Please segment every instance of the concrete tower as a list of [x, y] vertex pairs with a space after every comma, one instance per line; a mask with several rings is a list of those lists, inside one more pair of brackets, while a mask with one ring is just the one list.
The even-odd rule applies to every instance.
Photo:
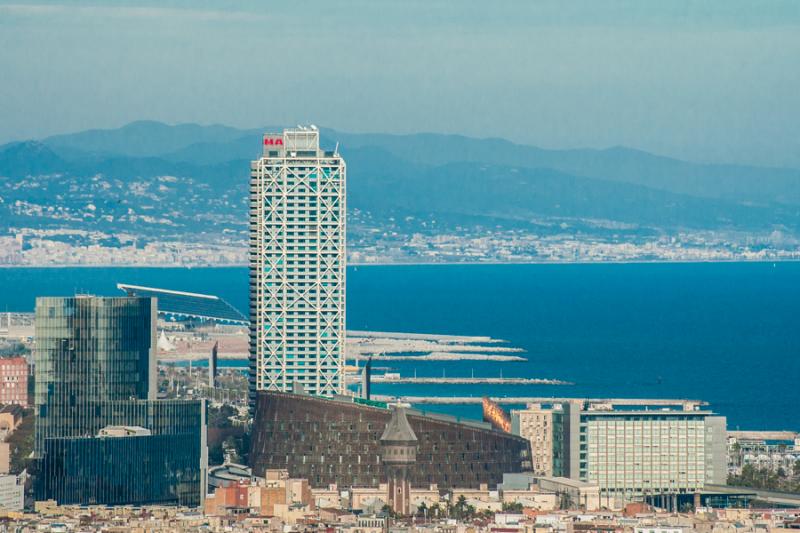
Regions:
[[209, 356], [208, 364], [208, 386], [212, 389], [216, 388], [216, 381], [218, 370], [218, 340], [212, 348], [211, 352]]
[[314, 126], [307, 128], [287, 129], [281, 134], [266, 134], [263, 139], [263, 156], [251, 163], [250, 210], [250, 399], [253, 408], [257, 390], [292, 391], [299, 387], [311, 394], [330, 396], [344, 392], [345, 262], [345, 163], [337, 152], [320, 150], [319, 133]]
[[410, 471], [415, 465], [418, 440], [406, 417], [406, 404], [397, 404], [392, 407], [392, 416], [385, 429], [380, 439], [381, 458], [388, 482], [388, 504], [395, 513], [402, 515], [410, 515]]

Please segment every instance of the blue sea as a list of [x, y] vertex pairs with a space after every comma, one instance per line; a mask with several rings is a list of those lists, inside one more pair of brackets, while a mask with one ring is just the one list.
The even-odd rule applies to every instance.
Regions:
[[[707, 400], [715, 411], [728, 417], [729, 429], [800, 429], [800, 263], [757, 263], [371, 266], [348, 269], [348, 329], [491, 336], [526, 350], [527, 363], [467, 362], [387, 362], [403, 374], [431, 375], [522, 376], [560, 379], [575, 383], [567, 386], [448, 386], [375, 384], [375, 393], [467, 396], [472, 395], [689, 398]], [[246, 268], [25, 268], [0, 270], [0, 311], [32, 311], [36, 295], [71, 295], [77, 291], [114, 295], [118, 282], [217, 294], [246, 312], [248, 275]], [[480, 418], [479, 405], [425, 407]]]

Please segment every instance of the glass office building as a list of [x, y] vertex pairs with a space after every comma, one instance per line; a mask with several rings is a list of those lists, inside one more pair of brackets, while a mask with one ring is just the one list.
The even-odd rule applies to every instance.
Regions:
[[200, 506], [205, 489], [205, 404], [200, 401], [174, 400], [144, 401], [100, 402], [101, 420], [111, 426], [121, 422], [139, 429], [147, 428], [151, 434], [146, 436], [92, 437], [67, 437], [46, 439], [35, 486], [36, 500], [53, 499], [62, 504], [95, 504], [118, 505], [173, 504]]
[[114, 297], [110, 298], [79, 296], [75, 297], [42, 297], [36, 299], [35, 333], [36, 337], [34, 402], [36, 411], [35, 451], [37, 456], [43, 453], [45, 438], [94, 435], [98, 418], [95, 403], [104, 401], [155, 398], [156, 301], [149, 298]]
[[257, 390], [292, 391], [298, 384], [309, 393], [330, 396], [344, 391], [345, 298], [345, 163], [338, 153], [320, 150], [318, 130], [311, 128], [286, 129], [282, 134], [265, 134], [263, 156], [251, 163], [250, 216], [250, 399], [253, 408]]
[[[148, 503], [200, 505], [204, 496], [207, 461], [205, 401], [156, 400], [155, 359], [157, 300], [149, 297], [100, 297], [78, 296], [65, 298], [38, 298], [36, 308], [35, 395], [36, 419], [34, 452], [38, 460], [34, 491], [37, 499], [53, 499], [63, 504], [122, 504], [139, 505]], [[132, 436], [108, 437], [113, 433], [129, 434], [124, 428], [133, 428]], [[100, 431], [109, 426], [122, 427], [122, 432]]]

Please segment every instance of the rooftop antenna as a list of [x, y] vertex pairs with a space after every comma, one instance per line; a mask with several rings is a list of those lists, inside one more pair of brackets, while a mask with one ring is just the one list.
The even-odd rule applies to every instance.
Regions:
[[339, 154], [338, 152], [339, 142], [337, 141], [335, 146], [334, 153], [335, 156], [338, 156]]

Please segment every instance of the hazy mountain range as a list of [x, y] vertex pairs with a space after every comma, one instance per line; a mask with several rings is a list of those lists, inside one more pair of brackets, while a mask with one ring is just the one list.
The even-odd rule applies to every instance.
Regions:
[[[669, 231], [680, 229], [752, 231], [800, 235], [800, 170], [691, 163], [622, 147], [603, 150], [548, 150], [497, 139], [477, 139], [454, 135], [426, 134], [401, 135], [344, 133], [322, 128], [323, 145], [330, 148], [337, 143], [348, 164], [348, 208], [369, 213], [377, 225], [386, 218], [409, 214], [468, 224], [483, 220], [496, 224], [523, 225], [545, 221], [588, 220]], [[224, 126], [170, 125], [142, 120], [114, 130], [93, 130], [0, 146], [0, 218], [9, 226], [61, 226], [75, 224], [128, 232], [187, 233], [225, 229], [241, 231], [245, 230], [249, 161], [259, 156], [261, 133], [278, 127], [243, 130]], [[55, 205], [66, 208], [63, 218], [40, 208]]]

